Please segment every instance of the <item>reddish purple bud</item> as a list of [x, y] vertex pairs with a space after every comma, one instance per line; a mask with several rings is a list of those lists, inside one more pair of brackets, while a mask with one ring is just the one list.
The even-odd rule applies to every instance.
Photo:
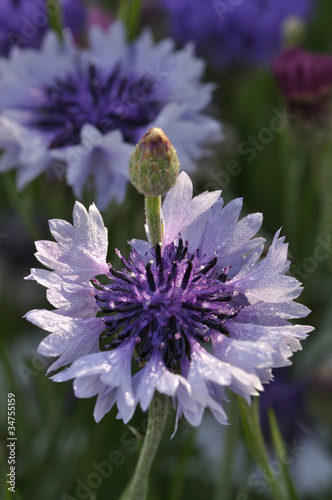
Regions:
[[306, 119], [319, 119], [327, 114], [328, 110], [328, 102], [331, 91], [332, 83], [332, 57], [325, 54], [318, 54], [307, 52], [298, 47], [284, 50], [280, 55], [275, 58], [272, 64], [272, 69], [276, 79], [291, 111]]

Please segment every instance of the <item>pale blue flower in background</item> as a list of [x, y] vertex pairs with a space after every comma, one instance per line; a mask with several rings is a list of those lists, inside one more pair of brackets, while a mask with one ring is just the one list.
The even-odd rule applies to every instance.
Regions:
[[233, 66], [254, 65], [267, 64], [281, 47], [283, 23], [289, 18], [294, 16], [306, 21], [310, 18], [315, 3], [310, 0], [237, 0], [233, 1], [213, 0], [180, 0], [162, 0], [161, 4], [168, 15], [169, 30], [176, 40], [182, 44], [190, 40], [195, 42], [199, 54], [208, 60], [215, 70], [220, 70]]
[[43, 171], [53, 167], [53, 174], [64, 174], [76, 197], [81, 198], [84, 191], [93, 188], [96, 192], [96, 203], [100, 209], [105, 209], [111, 198], [123, 202], [128, 180], [128, 165], [130, 152], [145, 132], [155, 126], [163, 129], [172, 142], [182, 160], [182, 170], [194, 170], [197, 161], [211, 152], [211, 146], [222, 139], [221, 124], [202, 112], [211, 102], [214, 85], [201, 83], [205, 63], [196, 57], [191, 43], [179, 51], [174, 51], [174, 42], [169, 38], [154, 44], [150, 31], [146, 31], [130, 44], [126, 43], [124, 27], [117, 21], [106, 32], [95, 26], [91, 28], [89, 48], [77, 49], [68, 33], [61, 44], [52, 32], [46, 36], [40, 49], [13, 50], [10, 57], [0, 60], [0, 147], [4, 148], [5, 154], [0, 160], [0, 172], [17, 167], [17, 185], [20, 190]]
[[[48, 28], [49, 24], [47, 5], [47, 0], [1, 0], [0, 5], [0, 55], [5, 56], [9, 54], [12, 47], [16, 46], [24, 49], [31, 47], [38, 48]], [[81, 0], [59, 0], [63, 10], [63, 16], [64, 28], [70, 30], [76, 38], [82, 37], [87, 21], [87, 13], [84, 4]], [[50, 2], [50, 14], [56, 15], [58, 12], [57, 2]]]

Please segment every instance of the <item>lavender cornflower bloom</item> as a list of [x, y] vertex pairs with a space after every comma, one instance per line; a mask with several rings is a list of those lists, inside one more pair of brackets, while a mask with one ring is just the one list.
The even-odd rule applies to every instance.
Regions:
[[[24, 48], [33, 47], [39, 47], [48, 27], [47, 0], [2, 0], [0, 4], [0, 56], [7, 56], [13, 46]], [[81, 36], [86, 24], [86, 11], [81, 0], [68, 0], [63, 3], [63, 20], [65, 28], [69, 28], [75, 38]], [[56, 1], [50, 5], [51, 12], [55, 12], [58, 7]]]
[[[123, 267], [121, 271], [106, 263], [107, 232], [96, 206], [90, 206], [89, 214], [78, 201], [73, 211], [74, 225], [61, 220], [50, 221], [51, 231], [57, 242], [37, 242], [37, 259], [54, 271], [33, 269], [29, 277], [48, 288], [48, 298], [56, 310], [32, 310], [25, 316], [29, 321], [51, 333], [39, 345], [39, 353], [48, 356], [60, 356], [50, 367], [49, 372], [72, 363], [70, 367], [56, 374], [53, 378], [57, 382], [74, 378], [75, 396], [84, 398], [98, 395], [93, 417], [98, 421], [117, 403], [118, 417], [128, 423], [139, 403], [144, 412], [148, 408], [155, 391], [171, 396], [176, 407], [177, 419], [182, 415], [195, 427], [200, 424], [205, 407], [209, 407], [216, 419], [225, 425], [227, 418], [222, 402], [226, 400], [225, 389], [229, 388], [249, 401], [251, 395], [257, 395], [272, 378], [271, 368], [289, 365], [291, 354], [301, 348], [300, 341], [314, 328], [290, 323], [289, 319], [305, 317], [310, 310], [295, 301], [302, 289], [297, 279], [288, 275], [287, 246], [278, 231], [265, 258], [261, 259], [264, 243], [263, 238], [253, 238], [263, 222], [261, 214], [254, 213], [238, 221], [243, 200], [237, 199], [224, 206], [219, 192], [207, 192], [192, 198], [193, 188], [189, 177], [183, 171], [172, 189], [167, 193], [162, 208], [164, 232], [163, 241], [154, 247], [147, 241], [135, 240], [131, 242], [132, 249], [127, 259], [117, 252]], [[134, 358], [137, 367], [131, 367]]]
[[194, 56], [192, 44], [176, 52], [172, 40], [167, 39], [155, 44], [148, 30], [132, 43], [127, 45], [123, 25], [117, 21], [106, 32], [95, 26], [90, 29], [90, 45], [88, 49], [76, 49], [68, 35], [62, 45], [52, 33], [47, 35], [40, 50], [13, 50], [10, 58], [0, 60], [0, 147], [5, 148], [5, 155], [0, 160], [0, 172], [17, 167], [18, 171], [17, 184], [19, 190], [43, 171], [53, 167], [53, 173], [58, 175], [66, 173], [67, 180], [77, 198], [93, 184], [96, 191], [96, 204], [103, 210], [113, 196], [119, 202], [123, 201], [128, 180], [128, 164], [130, 152], [143, 134], [151, 127], [161, 127], [170, 138], [182, 159], [183, 170], [194, 170], [196, 160], [207, 154], [209, 145], [221, 139], [220, 123], [203, 114], [202, 110], [210, 103], [213, 85], [200, 83], [205, 64]]
[[290, 16], [297, 16], [306, 19], [310, 16], [312, 0], [298, 0], [291, 2], [284, 0], [250, 0], [231, 2], [220, 0], [181, 0], [163, 0], [163, 6], [169, 15], [170, 30], [175, 38], [182, 44], [190, 40], [195, 41], [199, 54], [205, 57], [216, 71], [230, 66], [248, 64], [267, 64], [280, 48], [283, 22]]

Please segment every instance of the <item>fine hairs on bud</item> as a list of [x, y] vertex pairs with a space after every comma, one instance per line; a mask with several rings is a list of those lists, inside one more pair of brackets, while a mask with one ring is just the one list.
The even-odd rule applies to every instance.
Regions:
[[161, 128], [150, 128], [136, 146], [130, 158], [129, 167], [129, 173], [131, 182], [139, 192], [145, 196], [153, 197], [165, 194], [175, 183], [179, 173], [179, 162], [176, 151], [168, 138]]

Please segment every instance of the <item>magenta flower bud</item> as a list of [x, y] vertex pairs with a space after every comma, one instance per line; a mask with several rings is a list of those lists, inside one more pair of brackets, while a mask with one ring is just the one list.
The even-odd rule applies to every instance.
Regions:
[[291, 112], [295, 113], [306, 119], [319, 119], [327, 114], [329, 109], [328, 102], [331, 91], [332, 83], [332, 57], [324, 54], [316, 54], [304, 51], [302, 48], [297, 47], [289, 49], [283, 51], [279, 56], [274, 59], [272, 66], [273, 72]]

